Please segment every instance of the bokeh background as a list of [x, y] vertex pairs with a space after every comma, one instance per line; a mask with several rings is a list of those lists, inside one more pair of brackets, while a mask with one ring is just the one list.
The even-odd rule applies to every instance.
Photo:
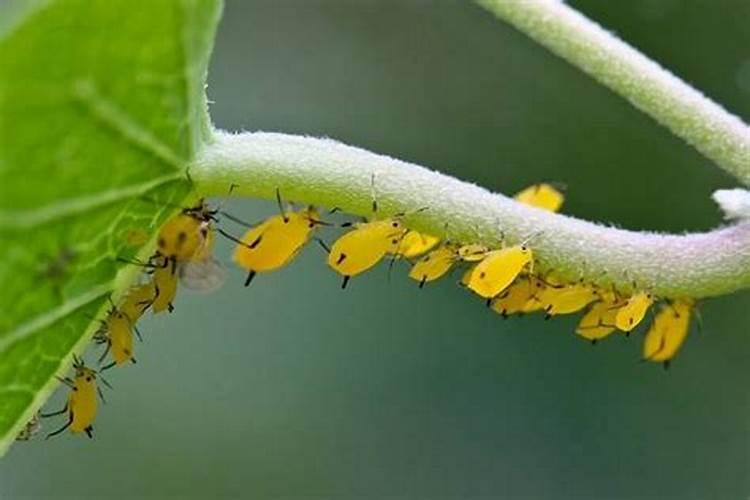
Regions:
[[[66, 433], [55, 440], [16, 444], [0, 467], [0, 498], [260, 498], [264, 499], [633, 498], [746, 498], [750, 492], [749, 295], [744, 293], [705, 302], [703, 334], [692, 333], [670, 371], [638, 362], [642, 335], [615, 336], [595, 346], [574, 337], [575, 318], [501, 320], [448, 278], [420, 291], [399, 266], [389, 281], [384, 266], [357, 279], [343, 292], [319, 249], [311, 245], [294, 264], [275, 274], [259, 276], [249, 289], [242, 288], [243, 274], [233, 269], [223, 290], [208, 296], [182, 293], [175, 314], [144, 320], [145, 343], [137, 346], [138, 365], [108, 374], [115, 388], [101, 413], [93, 442]], [[269, 130], [325, 136], [422, 164], [508, 194], [541, 179], [567, 183], [566, 213], [631, 228], [677, 232], [708, 229], [720, 223], [720, 215], [708, 197], [715, 188], [734, 186], [732, 179], [620, 99], [467, 1], [229, 1], [221, 24], [208, 82], [215, 124], [226, 129]], [[588, 0], [570, 2], [746, 119], [750, 119], [750, 4], [744, 1]], [[254, 221], [276, 210], [271, 202], [235, 201], [227, 208]], [[217, 252], [230, 268], [230, 246], [222, 241]], [[48, 408], [63, 404], [60, 392]], [[59, 422], [45, 422], [47, 432]]]

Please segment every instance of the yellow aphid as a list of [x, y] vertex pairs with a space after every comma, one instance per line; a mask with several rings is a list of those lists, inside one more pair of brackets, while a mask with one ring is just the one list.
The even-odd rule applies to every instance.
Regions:
[[468, 287], [471, 279], [472, 274], [474, 270], [475, 266], [470, 268], [469, 268], [464, 271], [461, 277], [460, 284], [465, 287]]
[[527, 277], [521, 277], [493, 300], [491, 306], [493, 310], [505, 317], [512, 314], [522, 313], [529, 302], [534, 299], [535, 287], [533, 282]]
[[558, 315], [575, 313], [585, 308], [585, 307], [599, 298], [597, 292], [592, 286], [581, 283], [576, 283], [571, 285], [553, 286], [547, 286], [539, 296], [539, 299], [546, 314], [546, 318]]
[[471, 271], [468, 277], [467, 287], [482, 297], [488, 299], [498, 295], [512, 283], [525, 267], [534, 265], [532, 251], [525, 244], [521, 244], [489, 252]]
[[135, 324], [152, 304], [156, 297], [156, 288], [152, 280], [150, 282], [135, 286], [130, 289], [118, 309], [130, 319], [131, 323]]
[[617, 312], [617, 306], [608, 301], [603, 300], [599, 302], [594, 303], [591, 307], [581, 319], [576, 329], [576, 333], [586, 339], [595, 342], [606, 337], [616, 330], [614, 323]]
[[[67, 377], [58, 379], [69, 387], [71, 391], [65, 407], [59, 411], [47, 414], [41, 414], [42, 417], [50, 417], [66, 413], [68, 417], [67, 423], [59, 429], [47, 435], [47, 439], [68, 429], [73, 433], [85, 432], [89, 438], [93, 437], [93, 424], [97, 411], [97, 392], [101, 396], [97, 384], [97, 371], [86, 367], [81, 359], [74, 357], [74, 363], [75, 375], [73, 379]], [[103, 379], [104, 384], [108, 385]]]
[[546, 183], [531, 185], [515, 195], [515, 199], [522, 203], [553, 212], [557, 212], [561, 207], [564, 201], [564, 195], [552, 186]]
[[547, 281], [535, 276], [529, 274], [528, 278], [532, 292], [531, 296], [527, 303], [522, 307], [521, 313], [529, 313], [538, 311], [543, 309], [544, 305], [539, 298], [544, 292], [548, 285]]
[[409, 277], [419, 282], [419, 287], [422, 288], [425, 283], [438, 279], [447, 273], [458, 259], [457, 250], [453, 245], [446, 244], [430, 252], [415, 263], [412, 267], [409, 273]]
[[485, 258], [490, 251], [490, 248], [484, 245], [472, 243], [460, 246], [457, 251], [459, 258], [465, 262], [478, 262]]
[[248, 276], [244, 286], [249, 285], [256, 273], [273, 271], [282, 267], [290, 262], [310, 239], [318, 226], [323, 224], [316, 209], [310, 206], [302, 210], [289, 212], [273, 216], [252, 228], [240, 239], [233, 255], [233, 261], [248, 272]]
[[655, 300], [654, 296], [650, 292], [641, 291], [629, 297], [623, 306], [617, 311], [615, 324], [618, 329], [625, 332], [629, 332], [638, 326]]
[[185, 208], [177, 215], [168, 220], [160, 230], [157, 240], [157, 246], [160, 254], [168, 258], [172, 258], [179, 262], [188, 261], [197, 258], [203, 258], [210, 249], [213, 239], [213, 227], [212, 222], [216, 220], [215, 216], [218, 211], [209, 209], [202, 199], [193, 207]]
[[404, 228], [400, 220], [395, 218], [384, 219], [355, 224], [354, 229], [346, 233], [334, 242], [330, 250], [327, 261], [329, 266], [344, 277], [341, 288], [345, 288], [350, 278], [368, 270], [374, 266], [385, 257], [402, 236]]
[[128, 316], [118, 309], [113, 308], [110, 312], [107, 318], [103, 323], [102, 328], [95, 337], [96, 343], [106, 344], [106, 348], [100, 358], [100, 363], [110, 352], [113, 362], [101, 368], [103, 371], [117, 365], [121, 365], [129, 362], [136, 363], [133, 353], [133, 348], [134, 324]]
[[407, 230], [396, 246], [395, 250], [390, 253], [406, 258], [413, 258], [423, 254], [431, 250], [440, 242], [440, 238], [428, 234], [422, 233], [412, 230]]
[[155, 288], [155, 292], [152, 304], [152, 309], [155, 314], [161, 313], [167, 309], [170, 313], [174, 309], [172, 304], [176, 296], [178, 280], [175, 258], [169, 258], [156, 254], [151, 260], [153, 268], [152, 273], [152, 282]]
[[655, 362], [664, 362], [666, 367], [683, 343], [689, 331], [690, 318], [693, 306], [693, 302], [689, 300], [679, 300], [669, 304], [663, 305], [646, 334], [643, 346], [643, 359]]

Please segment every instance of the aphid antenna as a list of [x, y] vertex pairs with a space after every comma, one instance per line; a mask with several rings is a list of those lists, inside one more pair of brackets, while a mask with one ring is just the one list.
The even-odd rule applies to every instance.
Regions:
[[74, 388], [75, 384], [74, 383], [69, 377], [65, 377], [55, 376], [56, 379], [60, 382], [71, 388]]
[[430, 207], [426, 206], [409, 211], [401, 212], [394, 214], [393, 218], [403, 218], [412, 216], [425, 211], [429, 210]]
[[258, 225], [260, 223], [250, 223], [231, 214], [231, 213], [221, 210], [219, 213], [224, 217], [236, 223], [245, 227], [252, 228]]
[[529, 243], [539, 236], [543, 235], [543, 231], [540, 231], [533, 233], [521, 241], [520, 245], [523, 246], [527, 245]]
[[73, 353], [72, 358], [73, 356], [73, 367], [76, 369], [84, 368], [85, 364], [82, 358], [77, 355], [77, 354]]
[[332, 227], [336, 224], [330, 222], [318, 219], [313, 218], [308, 216], [305, 216], [306, 220], [312, 224], [312, 226], [321, 226]]
[[[540, 274], [539, 273], [536, 277], [536, 278], [543, 283], [546, 287], [558, 289], [563, 288], [566, 286], [562, 284], [554, 284], [548, 281]], [[550, 270], [546, 273], [549, 274], [555, 271], [554, 270]]]

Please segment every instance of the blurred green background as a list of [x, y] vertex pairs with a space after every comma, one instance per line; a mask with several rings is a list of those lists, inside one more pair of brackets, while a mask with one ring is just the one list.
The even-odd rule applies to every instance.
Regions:
[[[638, 362], [642, 335], [613, 337], [593, 347], [573, 335], [575, 318], [502, 320], [448, 279], [420, 291], [401, 265], [388, 281], [385, 265], [357, 279], [343, 292], [319, 249], [311, 245], [294, 264], [275, 274], [259, 276], [249, 289], [242, 288], [243, 273], [232, 269], [226, 287], [209, 297], [182, 292], [173, 315], [147, 319], [141, 324], [146, 340], [137, 346], [138, 365], [109, 373], [114, 389], [99, 417], [94, 441], [65, 434], [53, 440], [16, 444], [0, 467], [0, 498], [261, 498], [265, 499], [622, 498], [746, 498], [750, 492], [750, 401], [746, 388], [748, 379], [750, 296], [746, 293], [705, 302], [703, 334], [693, 333], [670, 370]], [[712, 228], [721, 220], [709, 197], [713, 190], [735, 182], [630, 106], [471, 3], [460, 1], [234, 1], [227, 2], [208, 78], [212, 117], [220, 128], [279, 131], [326, 136], [428, 166], [509, 194], [540, 179], [567, 183], [566, 213], [630, 228], [677, 232]], [[750, 3], [743, 0], [704, 1], [638, 0], [623, 2], [589, 0], [570, 2], [746, 119], [750, 119]], [[237, 200], [227, 208], [253, 221], [275, 211], [273, 203]], [[217, 254], [230, 267], [230, 246], [222, 241]], [[56, 410], [65, 397], [61, 390], [47, 407]], [[45, 433], [63, 420], [45, 423]]]

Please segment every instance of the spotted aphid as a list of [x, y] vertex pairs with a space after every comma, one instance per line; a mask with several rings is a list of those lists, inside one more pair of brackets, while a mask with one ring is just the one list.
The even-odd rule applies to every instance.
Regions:
[[345, 288], [350, 278], [366, 271], [373, 267], [385, 257], [403, 235], [404, 229], [403, 225], [399, 218], [390, 218], [355, 224], [354, 229], [346, 233], [336, 240], [330, 249], [327, 262], [330, 267], [343, 276], [342, 288]]
[[151, 279], [155, 289], [155, 295], [151, 305], [152, 311], [156, 314], [166, 311], [172, 312], [174, 308], [173, 303], [176, 297], [178, 285], [177, 264], [174, 258], [169, 258], [157, 253], [150, 259], [151, 271]]
[[156, 287], [153, 281], [134, 286], [128, 291], [125, 297], [121, 302], [118, 308], [134, 324], [139, 320], [146, 311], [153, 303], [156, 297]]
[[682, 345], [689, 331], [691, 313], [694, 305], [691, 299], [675, 300], [670, 304], [665, 304], [656, 315], [652, 324], [646, 334], [643, 346], [643, 359], [648, 361], [664, 363], [666, 367]]
[[533, 267], [533, 253], [526, 243], [521, 244], [497, 250], [490, 251], [479, 263], [475, 265], [465, 277], [467, 287], [483, 298], [490, 299], [498, 295], [509, 286], [524, 269]]
[[[46, 440], [68, 429], [73, 433], [85, 432], [89, 438], [93, 438], [93, 425], [97, 412], [97, 393], [101, 398], [101, 393], [97, 384], [97, 371], [87, 368], [81, 359], [74, 356], [74, 363], [75, 375], [73, 379], [67, 377], [58, 379], [72, 390], [71, 391], [65, 406], [62, 410], [46, 414], [40, 414], [41, 417], [49, 417], [64, 414], [68, 414], [68, 421], [61, 428], [48, 434]], [[105, 381], [100, 378], [105, 385], [110, 385]]]
[[157, 247], [160, 254], [178, 262], [184, 262], [204, 258], [211, 250], [214, 238], [214, 231], [213, 224], [216, 220], [217, 210], [210, 209], [208, 205], [201, 199], [195, 206], [184, 209], [165, 223], [160, 230], [157, 239]]
[[342, 288], [345, 288], [351, 278], [372, 268], [390, 253], [395, 253], [407, 232], [402, 221], [406, 214], [402, 213], [382, 219], [377, 217], [378, 207], [375, 191], [375, 178], [374, 173], [371, 178], [372, 200], [372, 215], [369, 221], [351, 224], [354, 228], [337, 239], [328, 251], [327, 264], [343, 277]]
[[461, 245], [457, 250], [458, 257], [465, 262], [478, 262], [485, 258], [491, 250], [490, 248], [484, 245], [475, 243], [471, 243], [469, 244]]
[[236, 239], [222, 230], [222, 233], [237, 242], [233, 257], [235, 264], [249, 272], [244, 286], [248, 286], [257, 273], [274, 271], [290, 263], [304, 246], [312, 237], [317, 227], [328, 224], [321, 220], [318, 212], [314, 207], [310, 206], [298, 211], [287, 211], [281, 201], [280, 195], [277, 189], [277, 200], [279, 205], [280, 213], [269, 218], [248, 230], [241, 239]]
[[406, 230], [405, 234], [402, 236], [394, 249], [390, 253], [403, 258], [409, 259], [420, 256], [433, 249], [440, 241], [441, 238], [412, 230]]
[[556, 315], [571, 314], [580, 311], [599, 298], [596, 289], [591, 285], [583, 283], [574, 283], [565, 285], [547, 286], [543, 292], [539, 295], [539, 299], [546, 314], [546, 319]]
[[448, 273], [452, 267], [459, 259], [456, 246], [451, 244], [444, 244], [421, 258], [413, 265], [409, 273], [409, 277], [419, 282], [419, 287], [422, 288], [424, 284], [438, 279]]
[[524, 313], [529, 302], [533, 300], [536, 290], [535, 284], [530, 277], [524, 276], [518, 278], [515, 282], [498, 295], [491, 303], [491, 308], [496, 312], [504, 317], [514, 314]]
[[544, 183], [529, 186], [515, 195], [515, 199], [522, 203], [553, 212], [558, 212], [564, 201], [564, 195], [550, 184]]
[[603, 291], [600, 294], [601, 300], [591, 305], [591, 306], [581, 319], [576, 329], [576, 333], [582, 337], [594, 343], [606, 337], [616, 330], [615, 320], [618, 309], [624, 304], [624, 300], [619, 297], [615, 292]]
[[134, 343], [133, 339], [135, 330], [134, 322], [120, 309], [113, 307], [110, 311], [106, 319], [102, 322], [102, 326], [95, 334], [94, 339], [97, 343], [106, 345], [105, 349], [99, 359], [100, 364], [109, 353], [112, 359], [111, 363], [101, 368], [103, 370], [128, 363], [136, 363], [134, 356]]
[[656, 299], [650, 292], [640, 291], [629, 297], [623, 306], [619, 308], [616, 315], [615, 324], [618, 329], [626, 332], [630, 332], [640, 324], [649, 309]]

